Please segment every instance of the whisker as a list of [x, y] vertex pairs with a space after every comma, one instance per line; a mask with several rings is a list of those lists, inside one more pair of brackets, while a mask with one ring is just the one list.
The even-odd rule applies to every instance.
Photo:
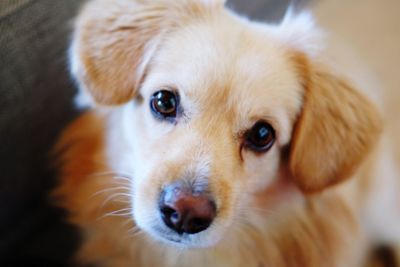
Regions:
[[126, 211], [128, 210], [131, 211], [131, 208], [123, 208], [109, 213], [107, 214], [115, 214], [119, 212]]
[[123, 180], [126, 181], [131, 182], [131, 178], [130, 180], [131, 177], [123, 176], [118, 176], [120, 175], [116, 176], [113, 176], [113, 179], [119, 180]]
[[133, 227], [129, 230], [128, 231], [128, 235], [129, 233], [128, 237], [131, 238], [142, 237], [144, 233], [139, 227], [135, 226]]
[[119, 213], [111, 212], [112, 213], [107, 213], [106, 212], [105, 217], [125, 217], [129, 218], [132, 213], [130, 212], [123, 213]]
[[106, 198], [103, 202], [101, 206], [101, 208], [105, 208], [104, 207], [109, 201], [113, 200], [113, 202], [124, 203], [124, 204], [128, 204], [131, 202], [128, 200], [123, 199], [125, 200], [118, 199], [120, 200], [116, 200], [114, 199], [119, 197], [122, 198], [131, 198], [132, 195], [131, 194], [123, 193], [114, 193]]
[[[96, 219], [98, 220], [105, 219], [103, 218], [110, 217], [119, 217], [130, 218], [132, 216], [132, 212], [131, 208], [125, 208], [123, 209], [122, 209], [110, 212], [104, 214], [98, 218]], [[130, 212], [125, 212], [128, 211]]]
[[114, 180], [112, 183], [112, 185], [119, 186], [117, 185], [121, 186], [130, 187], [130, 184], [123, 180], [119, 181], [120, 180]]
[[134, 234], [142, 230], [137, 226], [135, 225], [131, 227], [128, 231], [129, 234]]
[[90, 174], [89, 177], [102, 176], [113, 176], [111, 175], [119, 176], [127, 178], [131, 178], [132, 175], [126, 172], [110, 171], [105, 171], [103, 172], [99, 172]]
[[[134, 223], [132, 220], [125, 220], [121, 225], [125, 227], [126, 226], [129, 224]], [[135, 227], [134, 225], [133, 227]]]
[[128, 191], [131, 189], [125, 186], [119, 186], [117, 187], [112, 187], [108, 188], [98, 191], [91, 196], [91, 198], [92, 198], [99, 195], [100, 194], [107, 193], [118, 190], [128, 190]]

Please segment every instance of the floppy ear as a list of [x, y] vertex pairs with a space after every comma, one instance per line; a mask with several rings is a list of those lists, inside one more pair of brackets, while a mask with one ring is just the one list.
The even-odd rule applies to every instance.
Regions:
[[345, 81], [337, 77], [328, 71], [308, 63], [305, 56], [297, 58], [297, 66], [302, 78], [305, 92], [302, 112], [296, 124], [293, 135], [289, 155], [290, 169], [295, 182], [301, 190], [307, 193], [315, 192], [340, 182], [351, 176], [371, 149], [378, 141], [382, 126], [379, 113], [374, 105], [363, 95], [357, 91]]
[[206, 13], [204, 10], [223, 6], [223, 1], [197, 0], [91, 0], [83, 9], [76, 22], [72, 45], [70, 50], [71, 70], [79, 85], [95, 102], [105, 105], [112, 105], [121, 104], [128, 101], [134, 97], [145, 74], [147, 66], [153, 55], [161, 44], [164, 35], [177, 27]]

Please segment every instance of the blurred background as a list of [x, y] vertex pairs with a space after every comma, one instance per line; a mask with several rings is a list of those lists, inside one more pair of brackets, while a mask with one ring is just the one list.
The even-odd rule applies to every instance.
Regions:
[[[66, 265], [71, 254], [79, 242], [79, 236], [76, 230], [64, 221], [65, 213], [51, 206], [46, 195], [56, 182], [56, 174], [51, 168], [49, 152], [61, 130], [79, 113], [73, 109], [72, 99], [75, 90], [67, 71], [66, 51], [71, 32], [72, 20], [83, 0], [0, 0], [0, 266], [61, 266]], [[328, 49], [331, 49], [337, 63], [345, 65], [351, 70], [365, 69], [366, 76], [359, 76], [363, 83], [377, 85], [384, 102], [382, 108], [387, 115], [385, 117], [395, 138], [400, 140], [400, 69], [398, 65], [400, 61], [400, 0], [299, 0], [295, 1], [277, 0], [228, 0], [228, 6], [240, 13], [257, 20], [275, 22], [280, 20], [290, 2], [298, 8], [306, 7], [314, 12], [319, 24], [329, 32]], [[397, 154], [400, 161], [400, 145]]]

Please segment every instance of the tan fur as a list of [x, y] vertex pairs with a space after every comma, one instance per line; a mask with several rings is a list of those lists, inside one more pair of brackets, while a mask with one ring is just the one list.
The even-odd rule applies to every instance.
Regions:
[[[60, 155], [61, 184], [54, 193], [60, 205], [70, 212], [70, 220], [82, 229], [83, 241], [75, 259], [80, 263], [101, 266], [147, 266], [286, 267], [296, 266], [325, 267], [359, 267], [365, 263], [368, 251], [379, 238], [370, 234], [364, 211], [381, 169], [375, 162], [384, 147], [378, 140], [382, 126], [378, 112], [370, 100], [333, 71], [319, 63], [310, 45], [315, 34], [306, 17], [285, 21], [283, 26], [271, 26], [252, 23], [224, 9], [221, 1], [201, 0], [122, 0], [117, 2], [109, 0], [95, 0], [89, 2], [78, 18], [71, 52], [73, 73], [82, 88], [96, 102], [92, 109], [67, 128], [56, 149]], [[163, 227], [157, 206], [160, 190], [166, 185], [179, 180], [205, 184], [217, 203], [217, 216], [209, 229], [189, 237], [179, 237], [181, 244], [171, 244], [157, 228]], [[155, 119], [149, 109], [150, 96], [164, 87], [179, 92], [184, 115], [172, 123]], [[243, 146], [243, 134], [259, 120], [267, 121], [275, 128], [277, 138], [273, 148], [261, 155]]]
[[290, 155], [290, 166], [297, 184], [306, 192], [318, 191], [352, 176], [359, 165], [369, 152], [373, 145], [378, 139], [383, 126], [377, 110], [369, 100], [342, 79], [338, 78], [322, 68], [314, 65], [309, 66], [302, 56], [296, 56], [299, 66], [305, 88], [303, 111], [297, 123], [292, 141]]
[[[76, 74], [84, 87], [92, 94], [96, 101], [102, 104], [120, 104], [126, 102], [134, 96], [144, 73], [145, 66], [140, 66], [143, 62], [145, 50], [155, 49], [162, 38], [178, 24], [185, 23], [201, 15], [206, 15], [207, 10], [204, 6], [188, 1], [175, 6], [171, 1], [166, 4], [166, 0], [146, 1], [137, 1], [121, 0], [110, 5], [109, 0], [97, 1], [96, 6], [90, 5], [90, 8], [83, 8], [82, 13], [76, 23], [76, 46], [74, 51], [85, 66], [79, 66]], [[211, 12], [217, 6], [216, 4], [209, 8]], [[129, 14], [136, 13], [135, 17]], [[97, 17], [97, 14], [105, 15]]]
[[[53, 194], [54, 198], [71, 212], [72, 222], [82, 227], [86, 227], [91, 230], [84, 233], [83, 238], [89, 240], [88, 244], [84, 245], [80, 254], [83, 254], [85, 258], [97, 258], [97, 255], [103, 255], [102, 259], [106, 261], [106, 257], [116, 257], [112, 253], [116, 247], [119, 247], [118, 243], [109, 243], [113, 240], [107, 236], [119, 233], [120, 228], [126, 231], [133, 225], [131, 223], [126, 225], [120, 224], [121, 219], [117, 217], [113, 218], [103, 218], [107, 212], [111, 212], [123, 208], [127, 197], [119, 195], [111, 200], [113, 201], [107, 201], [108, 195], [117, 194], [124, 191], [120, 189], [121, 185], [115, 178], [116, 174], [109, 173], [103, 149], [104, 143], [104, 138], [102, 134], [105, 126], [103, 120], [94, 113], [87, 113], [82, 116], [71, 125], [65, 132], [56, 148], [56, 153], [63, 153], [58, 162], [62, 175], [67, 177]], [[106, 228], [112, 225], [111, 229]]]

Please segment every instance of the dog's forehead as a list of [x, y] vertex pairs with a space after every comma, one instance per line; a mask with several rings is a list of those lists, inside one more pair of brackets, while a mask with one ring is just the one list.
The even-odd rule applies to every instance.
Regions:
[[[212, 108], [217, 106], [226, 111], [239, 113], [239, 117], [273, 116], [273, 113], [287, 112], [289, 117], [295, 117], [299, 108], [302, 94], [299, 82], [287, 49], [280, 42], [269, 35], [267, 30], [233, 20], [221, 20], [213, 20], [209, 23], [199, 23], [184, 28], [169, 37], [159, 52], [153, 64], [155, 73], [158, 81], [163, 81], [175, 87], [190, 100], [195, 101], [198, 106]], [[210, 103], [218, 104], [210, 107]]]

